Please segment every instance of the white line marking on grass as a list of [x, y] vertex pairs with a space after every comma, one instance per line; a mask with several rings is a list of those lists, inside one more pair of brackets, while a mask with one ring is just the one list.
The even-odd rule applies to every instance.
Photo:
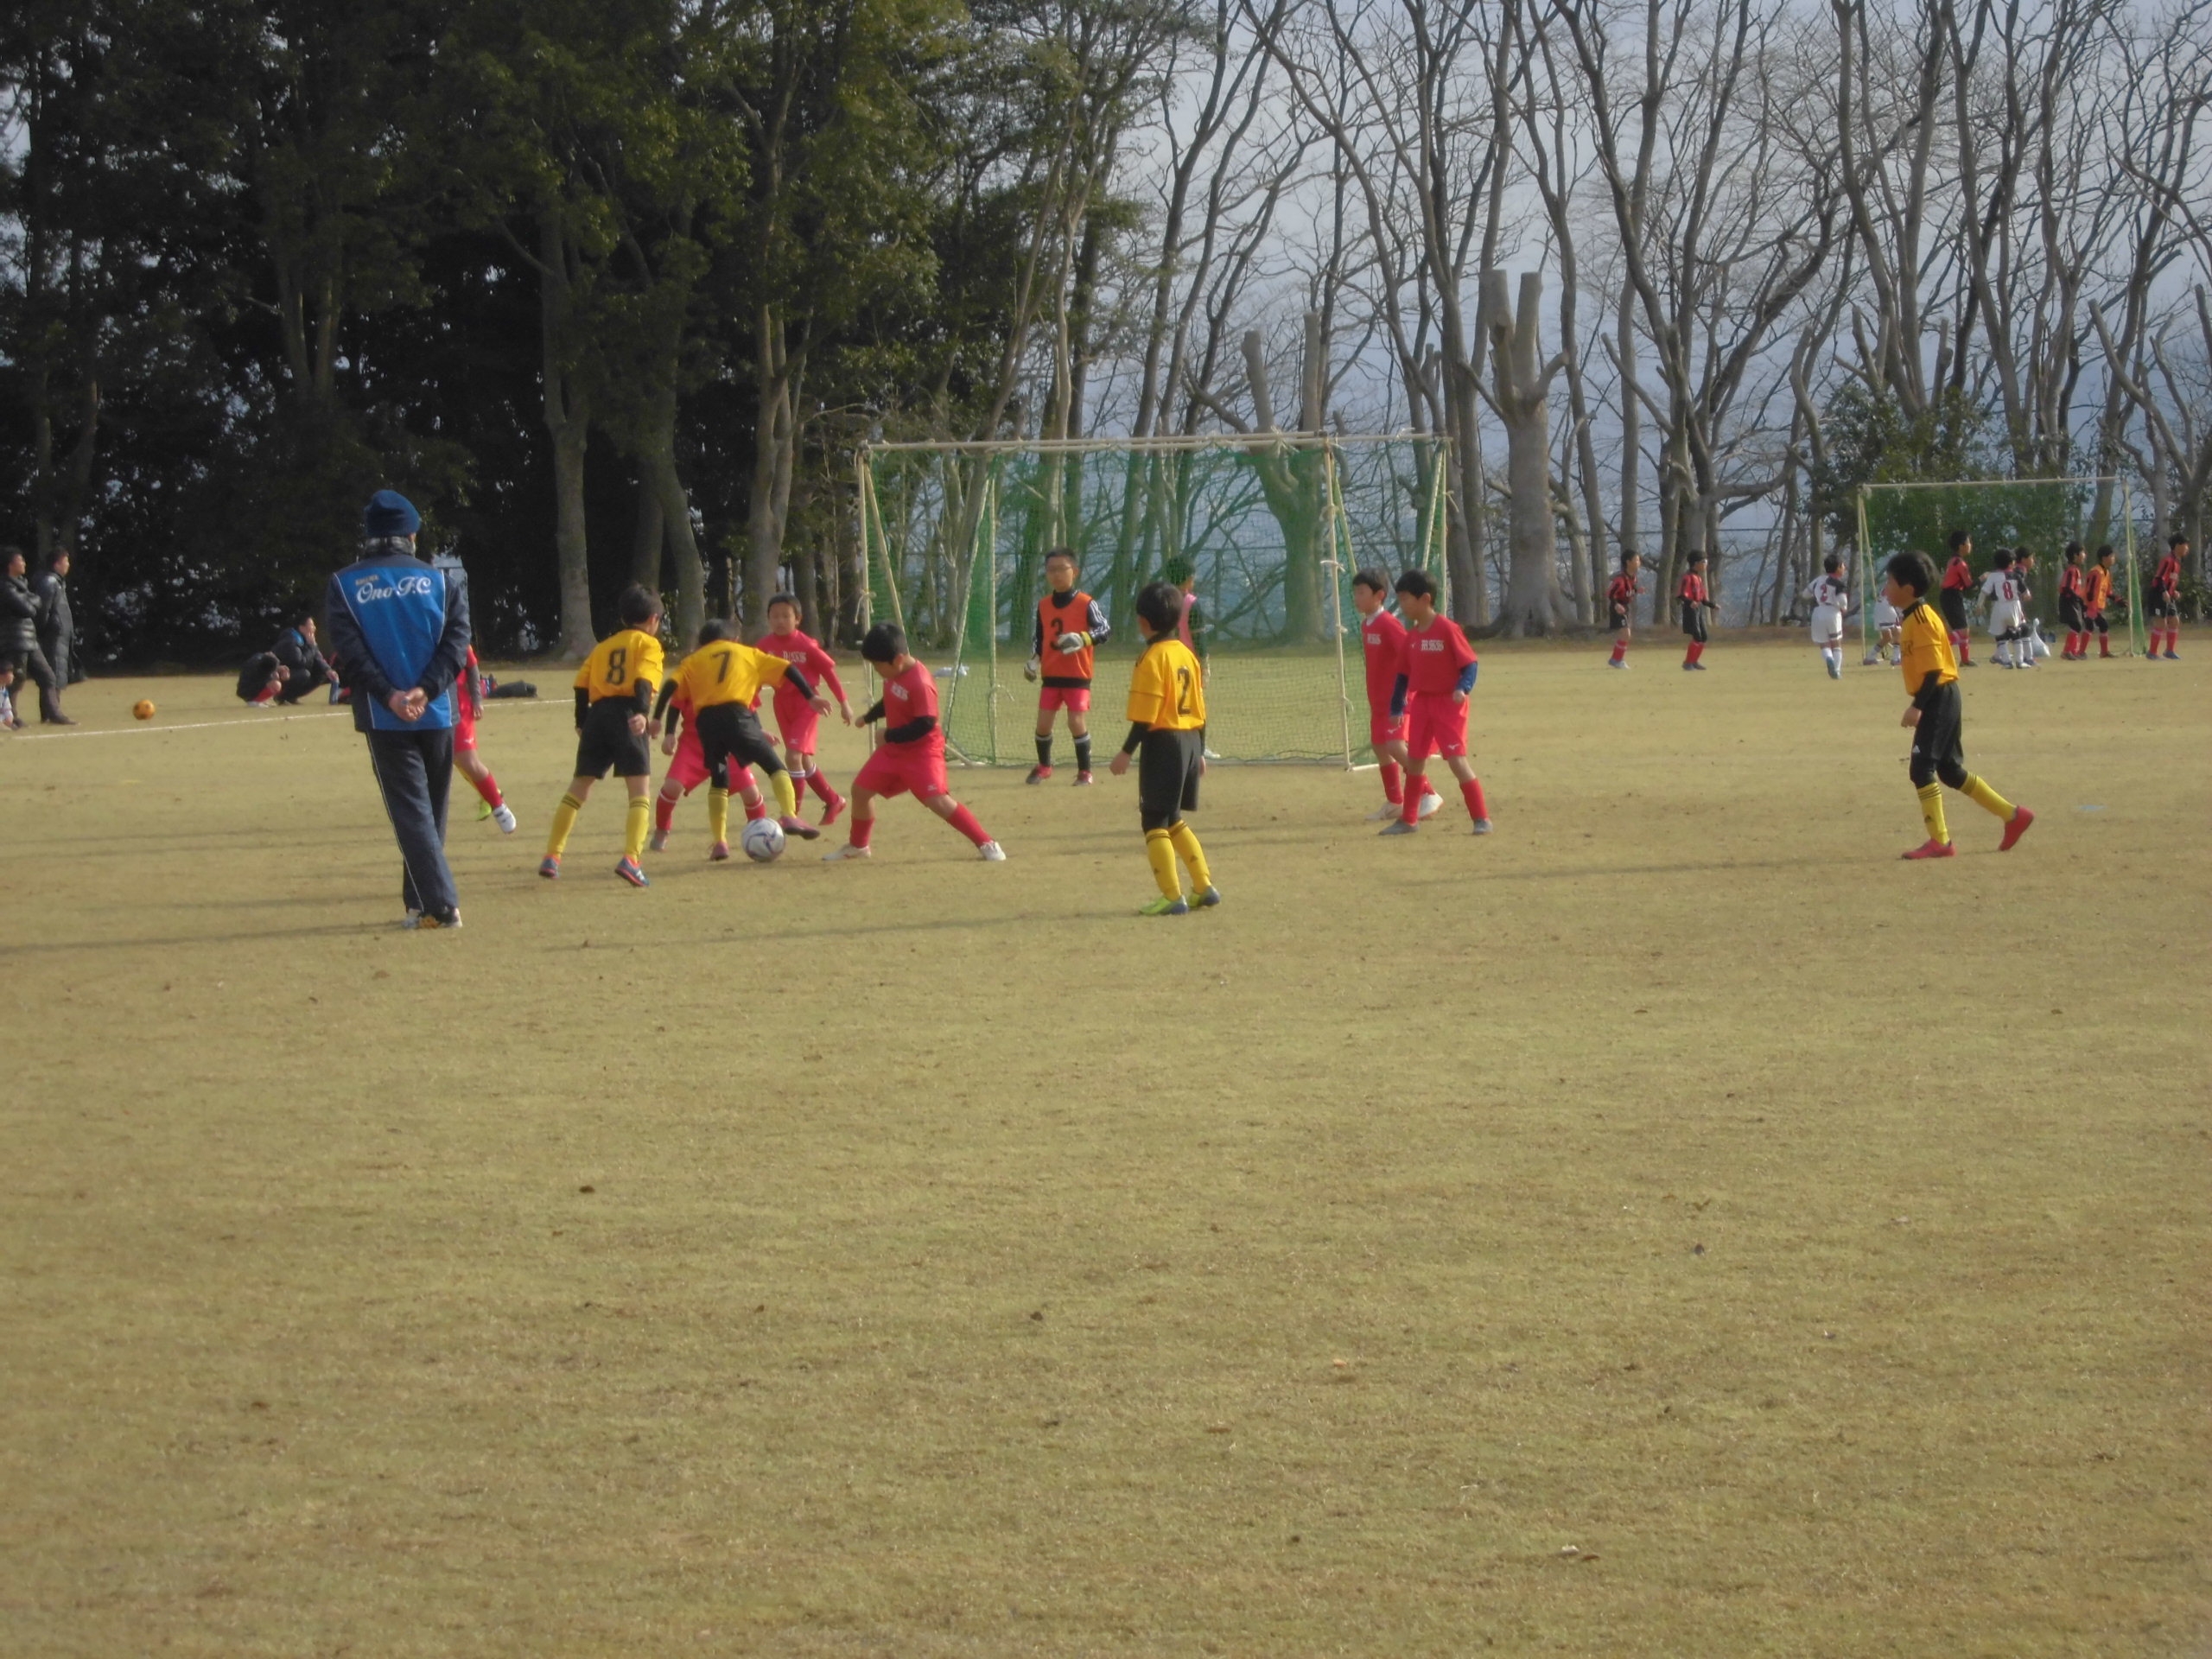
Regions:
[[[226, 720], [162, 725], [149, 722], [127, 728], [86, 731], [79, 730], [14, 735], [12, 741], [23, 742], [122, 735], [137, 735], [245, 725], [263, 725], [351, 715], [351, 707], [343, 706], [331, 709], [273, 716], [245, 716]], [[533, 708], [556, 707], [553, 699], [505, 699]], [[565, 702], [556, 706], [570, 707]]]

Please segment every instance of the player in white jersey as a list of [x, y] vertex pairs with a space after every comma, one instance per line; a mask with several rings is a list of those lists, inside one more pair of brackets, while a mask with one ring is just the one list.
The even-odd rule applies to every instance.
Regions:
[[1987, 630], [1994, 644], [1993, 659], [1999, 667], [2016, 668], [2028, 665], [2020, 643], [2025, 637], [2024, 610], [2018, 584], [2012, 572], [2012, 555], [2009, 550], [1999, 548], [1994, 556], [1994, 566], [1981, 581], [1980, 592], [1988, 604]]
[[1850, 587], [1842, 573], [1844, 562], [1840, 555], [1830, 554], [1824, 560], [1824, 574], [1809, 584], [1800, 595], [1812, 604], [1809, 634], [1832, 679], [1840, 679], [1844, 619], [1849, 607]]
[[1884, 595], [1878, 595], [1873, 604], [1873, 618], [1877, 631], [1876, 643], [1863, 658], [1863, 665], [1874, 666], [1891, 658], [1902, 668], [1903, 656], [1901, 639], [1902, 618], [1895, 607]]

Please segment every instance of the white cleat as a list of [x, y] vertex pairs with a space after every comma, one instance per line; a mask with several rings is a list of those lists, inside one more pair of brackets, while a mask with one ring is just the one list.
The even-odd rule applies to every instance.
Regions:
[[1471, 833], [1476, 836], [1486, 836], [1492, 833], [1492, 824], [1490, 819], [1484, 817], [1472, 821]]
[[515, 834], [518, 824], [516, 817], [510, 806], [504, 803], [493, 810], [492, 817], [504, 835]]
[[1440, 793], [1432, 791], [1423, 795], [1417, 809], [1417, 818], [1423, 821], [1433, 816], [1441, 806], [1443, 803]]
[[868, 860], [871, 855], [871, 848], [849, 842], [821, 856], [822, 861], [833, 862], [851, 860]]
[[994, 840], [982, 842], [978, 849], [979, 857], [984, 861], [1000, 862], [1006, 861], [1007, 854], [1000, 844]]

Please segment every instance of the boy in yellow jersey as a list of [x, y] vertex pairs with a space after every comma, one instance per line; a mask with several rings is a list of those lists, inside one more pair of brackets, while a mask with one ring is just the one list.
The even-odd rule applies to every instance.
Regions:
[[1924, 844], [1901, 855], [1907, 860], [1948, 858], [1956, 855], [1947, 828], [1939, 782], [1957, 790], [2005, 823], [1999, 851], [2010, 851], [2034, 821], [2032, 811], [2008, 802], [1985, 781], [1965, 769], [1961, 744], [1961, 710], [1957, 668], [1946, 622], [1924, 597], [1936, 582], [1931, 565], [1921, 554], [1909, 551], [1895, 555], [1885, 566], [1885, 596], [1902, 616], [1900, 645], [1904, 677], [1913, 699], [1899, 723], [1916, 733], [1909, 766], [1929, 837]]
[[798, 816], [795, 786], [775, 744], [767, 738], [751, 705], [762, 691], [787, 684], [821, 714], [831, 711], [830, 699], [817, 691], [795, 663], [730, 639], [709, 639], [683, 661], [675, 677], [675, 702], [689, 708], [700, 740], [710, 783], [709, 820], [714, 843], [709, 856], [715, 861], [728, 859], [728, 824], [732, 762], [765, 772], [776, 802], [779, 823], [786, 834], [813, 840], [821, 831]]
[[650, 885], [639, 862], [651, 825], [649, 715], [665, 662], [658, 632], [662, 609], [657, 595], [635, 583], [624, 591], [618, 604], [623, 626], [599, 643], [574, 679], [579, 740], [575, 777], [557, 808], [539, 874], [550, 880], [559, 877], [563, 849], [593, 784], [613, 768], [623, 779], [628, 791], [624, 855], [615, 874], [637, 888]]
[[[1131, 754], [1141, 748], [1138, 799], [1147, 855], [1161, 894], [1139, 912], [1147, 916], [1179, 916], [1221, 903], [1199, 842], [1182, 815], [1197, 807], [1206, 717], [1202, 668], [1193, 652], [1177, 637], [1184, 596], [1173, 584], [1155, 582], [1140, 592], [1135, 607], [1139, 632], [1147, 644], [1133, 669], [1127, 709], [1132, 728], [1109, 766], [1114, 776], [1126, 775]], [[1190, 868], [1193, 897], [1185, 900], [1177, 865], [1178, 855]]]

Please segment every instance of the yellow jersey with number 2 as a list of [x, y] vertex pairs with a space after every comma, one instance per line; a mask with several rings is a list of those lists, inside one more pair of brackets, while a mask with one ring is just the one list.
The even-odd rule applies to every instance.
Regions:
[[1133, 668], [1126, 717], [1157, 730], [1193, 730], [1207, 724], [1201, 666], [1192, 651], [1173, 636], [1161, 636], [1150, 644]]

